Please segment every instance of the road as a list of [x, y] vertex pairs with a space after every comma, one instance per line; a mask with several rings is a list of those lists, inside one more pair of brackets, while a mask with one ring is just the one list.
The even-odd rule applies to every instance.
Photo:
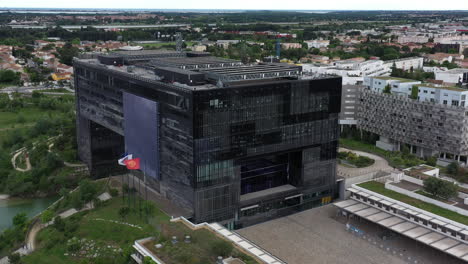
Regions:
[[[0, 93], [11, 93], [15, 92], [22, 93], [31, 93], [34, 91], [48, 90], [57, 89], [57, 88], [42, 86], [21, 87], [16, 86], [11, 86], [13, 87], [8, 87], [1, 89], [0, 88]], [[70, 92], [74, 93], [74, 90], [67, 87], [62, 87], [65, 89]]]

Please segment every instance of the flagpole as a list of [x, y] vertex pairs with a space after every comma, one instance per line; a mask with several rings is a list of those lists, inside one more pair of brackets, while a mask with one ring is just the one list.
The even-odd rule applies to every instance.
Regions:
[[[138, 181], [139, 185], [138, 194], [139, 210], [140, 220], [141, 218], [141, 198], [139, 197], [141, 190], [141, 180], [138, 176]], [[146, 168], [143, 168], [143, 172], [144, 170]]]
[[136, 206], [135, 195], [136, 190], [135, 185], [135, 180], [134, 182], [135, 178], [133, 174], [132, 175], [132, 186], [133, 190], [132, 188], [133, 198], [133, 208], [137, 207]]
[[[148, 201], [147, 198], [147, 187], [146, 174], [144, 171], [144, 179], [145, 195], [145, 201], [148, 206], [147, 201]], [[148, 210], [147, 206], [145, 208], [146, 218], [148, 221]], [[146, 159], [145, 161], [145, 168], [146, 166]]]

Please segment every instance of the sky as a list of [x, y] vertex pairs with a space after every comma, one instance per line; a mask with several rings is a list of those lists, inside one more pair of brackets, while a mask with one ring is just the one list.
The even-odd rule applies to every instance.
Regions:
[[137, 9], [238, 9], [283, 10], [287, 9], [300, 10], [468, 10], [468, 0], [445, 0], [441, 1], [433, 0], [325, 0], [297, 0], [293, 1], [281, 0], [171, 0], [80, 0], [74, 1], [72, 0], [0, 0], [0, 8], [4, 7], [37, 8], [114, 8]]

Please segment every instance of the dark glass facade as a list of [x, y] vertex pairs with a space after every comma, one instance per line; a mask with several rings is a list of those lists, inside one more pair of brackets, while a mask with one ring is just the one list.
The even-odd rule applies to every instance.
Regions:
[[[159, 123], [159, 179], [150, 179], [149, 184], [163, 195], [191, 211], [195, 222], [221, 222], [233, 227], [240, 227], [316, 206], [329, 201], [335, 192], [336, 160], [338, 133], [338, 118], [341, 98], [341, 78], [308, 79], [281, 79], [244, 82], [221, 88], [199, 89], [189, 89], [143, 78], [83, 61], [77, 60], [75, 64], [75, 81], [77, 99], [79, 155], [96, 175], [103, 171], [118, 170], [116, 163], [119, 154], [124, 152], [124, 140], [122, 92], [128, 92], [157, 102]], [[103, 141], [93, 139], [103, 135], [107, 138]]]

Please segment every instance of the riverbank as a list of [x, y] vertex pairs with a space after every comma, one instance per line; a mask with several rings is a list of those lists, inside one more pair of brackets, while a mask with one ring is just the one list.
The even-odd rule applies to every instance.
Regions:
[[13, 225], [12, 220], [15, 215], [19, 213], [25, 213], [29, 218], [33, 217], [41, 212], [60, 198], [56, 196], [51, 197], [31, 199], [23, 199], [14, 197], [10, 197], [9, 199], [0, 200], [0, 233]]

